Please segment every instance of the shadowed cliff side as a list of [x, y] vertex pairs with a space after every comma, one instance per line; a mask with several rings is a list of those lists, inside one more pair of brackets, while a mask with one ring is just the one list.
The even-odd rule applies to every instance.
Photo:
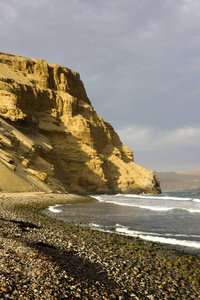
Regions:
[[[78, 73], [74, 72], [67, 68], [48, 63], [44, 60], [32, 59], [1, 53], [0, 55], [0, 168], [6, 169], [7, 176], [15, 182], [20, 180], [24, 190], [29, 191], [36, 190], [87, 193], [114, 193], [118, 192], [131, 193], [160, 193], [159, 181], [154, 173], [139, 166], [134, 163], [132, 151], [123, 145], [113, 127], [96, 113], [88, 98], [83, 84]], [[0, 182], [0, 190], [11, 192], [16, 191], [16, 186], [7, 184], [3, 178]]]

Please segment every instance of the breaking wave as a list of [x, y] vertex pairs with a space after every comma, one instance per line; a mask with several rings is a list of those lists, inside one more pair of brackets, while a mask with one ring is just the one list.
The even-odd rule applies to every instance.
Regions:
[[187, 247], [196, 248], [200, 249], [200, 243], [199, 241], [185, 240], [180, 240], [175, 238], [176, 234], [173, 238], [169, 238], [162, 236], [157, 235], [159, 234], [153, 233], [140, 232], [128, 229], [127, 227], [118, 225], [118, 226], [115, 231], [121, 234], [134, 237], [138, 237], [144, 240], [156, 242], [165, 244], [176, 245]]

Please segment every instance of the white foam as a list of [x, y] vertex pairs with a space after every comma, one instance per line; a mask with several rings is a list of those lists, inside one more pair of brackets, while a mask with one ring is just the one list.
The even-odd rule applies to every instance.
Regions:
[[156, 207], [152, 206], [138, 206], [139, 208], [146, 209], [153, 211], [167, 211], [177, 209], [176, 207], [158, 207], [154, 206]]
[[98, 228], [102, 227], [98, 224], [93, 223], [89, 223], [89, 226], [97, 228]]
[[96, 195], [91, 197], [94, 198], [100, 201], [102, 201], [102, 196], [100, 195]]
[[[200, 236], [198, 235], [193, 235], [181, 234], [165, 233], [148, 232], [135, 231], [131, 231], [134, 232], [136, 236], [140, 235], [144, 235], [161, 236], [167, 236], [180, 237], [184, 237], [188, 238], [189, 237], [200, 238]], [[121, 228], [126, 231], [128, 231], [128, 227], [121, 225], [117, 223], [115, 227], [117, 228]]]
[[115, 229], [119, 233], [130, 236], [134, 237], [138, 237], [144, 240], [146, 240], [160, 243], [167, 244], [183, 246], [192, 248], [196, 248], [200, 249], [200, 242], [196, 241], [183, 240], [179, 240], [174, 238], [168, 238], [155, 235], [146, 234], [144, 233], [131, 230], [130, 230], [126, 227], [121, 226]]
[[147, 209], [153, 211], [167, 211], [176, 209], [180, 209], [182, 208], [174, 207], [166, 207], [154, 206], [150, 206], [136, 205], [131, 203], [117, 202], [105, 200], [98, 200], [101, 202], [111, 203], [116, 205], [125, 206], [134, 207], [143, 209]]
[[118, 232], [123, 231], [121, 232], [132, 232], [136, 235], [134, 236], [143, 235], [161, 235], [153, 232], [149, 232], [133, 231], [132, 230], [130, 231], [128, 228], [128, 227], [118, 224], [116, 224], [116, 231]]
[[[100, 196], [95, 196], [96, 200], [97, 198], [99, 202], [111, 203], [112, 204], [123, 206], [133, 207], [143, 209], [160, 212], [176, 210], [181, 210], [186, 211], [190, 213], [200, 213], [200, 210], [198, 209], [189, 209], [181, 207], [173, 206], [153, 206], [146, 205], [136, 204], [132, 201], [125, 200], [127, 201], [125, 203], [123, 199], [119, 199], [119, 197], [116, 198], [118, 199], [112, 198], [114, 196], [106, 195], [98, 195]], [[156, 197], [156, 199], [161, 199], [159, 200], [167, 199], [171, 200], [171, 199], [175, 200], [177, 199], [192, 200], [196, 202], [200, 202], [200, 199], [185, 198], [167, 197]], [[126, 194], [122, 196], [128, 197], [130, 196], [133, 198], [137, 198], [138, 196], [138, 195]], [[149, 197], [147, 196], [139, 196], [140, 197], [143, 199], [147, 199], [148, 201]], [[155, 199], [155, 197], [151, 197], [151, 199]], [[122, 195], [120, 194], [116, 195], [118, 196]], [[163, 202], [163, 204], [165, 203], [166, 205], [166, 202]], [[158, 203], [161, 204], [161, 202]]]
[[190, 209], [186, 210], [188, 209], [185, 210], [191, 213], [200, 213], [200, 210]]
[[[175, 237], [184, 237], [188, 238], [189, 237], [200, 238], [200, 236], [198, 235], [191, 235], [191, 236], [184, 234], [174, 234], [174, 235], [169, 233], [163, 234], [161, 234], [153, 232], [143, 232], [139, 231], [129, 230], [128, 227], [118, 224], [116, 224], [116, 227], [115, 231], [123, 235], [135, 237], [138, 237], [144, 240], [151, 241], [159, 243], [167, 244], [176, 245], [193, 248], [197, 248], [200, 249], [200, 243], [199, 241], [181, 240], [176, 239]], [[105, 232], [112, 232], [109, 230], [102, 229], [100, 225], [92, 223], [88, 224], [94, 228], [94, 229], [101, 230]], [[173, 238], [167, 238], [167, 235], [168, 236], [173, 236]], [[166, 236], [166, 237], [163, 237], [163, 235]]]
[[164, 234], [167, 235], [173, 235], [175, 237], [184, 237], [189, 238], [187, 237], [191, 238], [192, 236], [192, 238], [196, 238], [200, 239], [200, 236], [198, 235], [194, 235], [180, 234], [173, 234], [175, 235], [171, 234]]
[[[109, 195], [104, 194], [100, 195], [96, 195], [92, 197], [98, 200], [98, 201], [110, 203], [116, 203], [114, 200], [114, 198], [133, 198], [137, 199], [156, 200], [165, 200], [184, 201], [191, 201], [200, 202], [200, 199], [187, 198], [179, 197], [173, 197], [166, 195], [160, 194], [162, 195], [157, 196], [152, 194], [138, 194], [140, 195], [134, 194], [123, 194]], [[112, 199], [113, 199], [113, 201], [109, 200]]]
[[54, 213], [59, 213], [63, 211], [56, 208], [62, 206], [58, 204], [54, 205], [56, 206], [52, 206], [48, 207], [48, 210]]
[[164, 207], [148, 206], [138, 206], [139, 208], [146, 209], [153, 211], [164, 211], [177, 210], [181, 210], [186, 211], [190, 213], [200, 213], [200, 210], [196, 209], [198, 210], [194, 209], [189, 209], [178, 207]]
[[194, 202], [200, 202], [200, 199], [193, 199]]
[[188, 198], [176, 197], [165, 196], [163, 195], [157, 196], [141, 195], [129, 194], [125, 194], [124, 197], [128, 198], [132, 198], [147, 199], [153, 199], [168, 200], [174, 200], [185, 201], [189, 201], [193, 200], [192, 198]]
[[178, 207], [158, 207], [154, 206], [156, 207], [152, 206], [138, 206], [139, 208], [146, 209], [153, 211], [164, 211], [177, 210], [181, 210], [186, 211], [190, 213], [200, 213], [200, 210], [182, 208]]

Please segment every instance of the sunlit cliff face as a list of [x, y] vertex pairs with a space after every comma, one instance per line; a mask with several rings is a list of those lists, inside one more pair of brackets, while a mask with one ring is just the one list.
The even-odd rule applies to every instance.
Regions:
[[[159, 181], [154, 173], [134, 164], [132, 151], [123, 145], [113, 127], [96, 113], [88, 98], [83, 84], [78, 73], [74, 72], [67, 68], [53, 64], [49, 64], [43, 60], [25, 58], [1, 53], [0, 58], [0, 114], [2, 118], [0, 139], [1, 143], [0, 163], [10, 172], [18, 176], [27, 183], [27, 189], [62, 191], [85, 193], [116, 193], [120, 192], [129, 193], [160, 193]], [[7, 160], [8, 155], [12, 157], [12, 162]]]

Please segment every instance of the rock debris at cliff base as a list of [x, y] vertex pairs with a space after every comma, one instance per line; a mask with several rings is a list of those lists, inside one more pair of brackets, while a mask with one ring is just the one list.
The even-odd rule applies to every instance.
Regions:
[[0, 198], [1, 209], [0, 214], [0, 251], [0, 299], [7, 299], [122, 299], [180, 299], [200, 299], [199, 278], [199, 272], [200, 262], [199, 257], [183, 254], [182, 252], [170, 251], [154, 243], [147, 243], [138, 239], [128, 238], [117, 235], [108, 234], [101, 232], [97, 232], [81, 227], [51, 219], [43, 215], [38, 215], [38, 210], [57, 203], [70, 203], [70, 201], [88, 201], [88, 199], [69, 195], [48, 195], [40, 194], [23, 196], [19, 195], [5, 196]]
[[87, 96], [85, 88], [79, 74], [59, 65], [48, 63], [44, 60], [27, 58], [4, 53], [0, 53], [0, 169], [12, 180], [13, 184], [9, 184], [10, 181], [1, 178], [0, 189], [5, 192], [26, 192], [30, 191], [61, 192], [92, 193], [96, 194], [105, 193], [160, 193], [159, 180], [153, 171], [144, 169], [133, 162], [133, 151], [123, 145], [113, 127], [97, 114]]

